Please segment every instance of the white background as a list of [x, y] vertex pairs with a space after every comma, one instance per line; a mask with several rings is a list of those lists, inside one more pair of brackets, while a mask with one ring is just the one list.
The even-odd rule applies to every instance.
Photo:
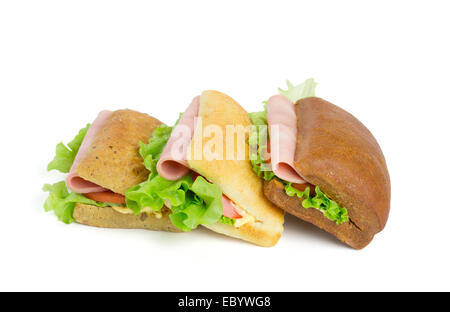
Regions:
[[[0, 290], [104, 290], [203, 291], [394, 290], [450, 290], [450, 256], [449, 153], [450, 25], [448, 1], [134, 1], [91, 1], [2, 1], [0, 5], [0, 125], [1, 129], [0, 180], [3, 203], [0, 210]], [[44, 171], [53, 156], [56, 143], [69, 140], [102, 109], [130, 108], [148, 113], [171, 125], [194, 97], [204, 89], [217, 89], [230, 95], [249, 111], [260, 110], [261, 104], [289, 79], [297, 84], [312, 76], [320, 83], [316, 94], [353, 113], [371, 130], [384, 150], [392, 180], [391, 214], [386, 227], [364, 250], [354, 251], [311, 225], [287, 216], [284, 235], [274, 248], [263, 248], [212, 233], [204, 229], [181, 235], [139, 230], [108, 230], [58, 222], [53, 214], [44, 212], [42, 206], [46, 196], [41, 190], [42, 184], [58, 181], [62, 176]]]

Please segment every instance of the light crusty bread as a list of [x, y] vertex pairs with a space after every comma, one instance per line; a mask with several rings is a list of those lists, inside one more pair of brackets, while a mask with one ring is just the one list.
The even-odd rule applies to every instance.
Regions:
[[75, 171], [79, 176], [86, 180], [106, 188], [116, 193], [124, 195], [126, 190], [146, 180], [149, 173], [144, 166], [142, 159], [139, 154], [139, 142], [147, 142], [152, 133], [162, 122], [146, 114], [127, 109], [114, 111], [105, 122], [103, 128], [99, 130], [83, 158], [79, 163]]
[[159, 219], [155, 214], [144, 212], [138, 215], [121, 213], [115, 210], [111, 207], [99, 207], [78, 203], [77, 203], [74, 210], [73, 216], [76, 222], [87, 225], [92, 226], [106, 228], [135, 229], [144, 229], [160, 231], [179, 232], [183, 232], [175, 227], [170, 220], [168, 216], [170, 212], [166, 207], [161, 210], [162, 214]]
[[[245, 127], [251, 126], [251, 122], [245, 110], [235, 101], [230, 97], [217, 91], [204, 91], [200, 98], [199, 116], [202, 120], [201, 124], [197, 123], [188, 153], [190, 160], [188, 160], [189, 166], [195, 171], [204, 176], [210, 181], [218, 185], [226, 196], [251, 215], [256, 218], [256, 222], [247, 223], [238, 228], [231, 225], [225, 225], [219, 223], [205, 226], [214, 231], [245, 240], [261, 246], [274, 246], [279, 239], [283, 230], [284, 212], [266, 199], [263, 193], [263, 181], [256, 176], [252, 169], [248, 154], [248, 131], [245, 137], [245, 158], [237, 161], [237, 152], [234, 148], [234, 159], [226, 160], [226, 125], [241, 125]], [[223, 134], [223, 143], [222, 160], [195, 159], [195, 152], [196, 146], [201, 140], [203, 148], [211, 138], [199, 135], [209, 125], [219, 126]], [[234, 142], [237, 143], [237, 137]]]

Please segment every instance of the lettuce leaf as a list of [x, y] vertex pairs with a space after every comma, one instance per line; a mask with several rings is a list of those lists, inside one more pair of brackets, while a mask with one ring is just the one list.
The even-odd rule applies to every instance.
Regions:
[[164, 205], [168, 206], [173, 211], [169, 216], [173, 224], [184, 231], [189, 231], [196, 228], [199, 224], [212, 224], [220, 221], [223, 214], [222, 200], [222, 193], [220, 189], [217, 185], [210, 183], [200, 176], [194, 182], [191, 173], [178, 180], [174, 181], [167, 180], [156, 174], [144, 182], [128, 190], [125, 195], [126, 199], [127, 207], [137, 214], [145, 207], [149, 207], [155, 211], [161, 210]]
[[[45, 211], [53, 211], [60, 221], [61, 221], [67, 224], [74, 222], [73, 213], [76, 203], [82, 203], [100, 207], [121, 206], [124, 205], [112, 203], [99, 202], [89, 199], [82, 195], [77, 193], [69, 192], [64, 181], [61, 181], [53, 184], [46, 184], [42, 187], [44, 192], [50, 192], [44, 204]], [[68, 143], [66, 147], [63, 143], [59, 143], [56, 147], [56, 154], [53, 160], [48, 164], [47, 169], [49, 171], [54, 169], [64, 173], [68, 173], [77, 154], [83, 140], [91, 124], [87, 124], [85, 128], [81, 129], [72, 141]]]
[[[267, 148], [267, 139], [269, 135], [267, 117], [267, 102], [263, 101], [264, 110], [259, 112], [252, 112], [248, 114], [254, 126], [249, 136], [250, 158], [253, 170], [258, 176], [263, 178], [266, 180], [271, 180], [275, 176], [270, 166], [266, 161], [263, 156]], [[294, 86], [288, 79], [287, 84], [287, 90], [279, 89], [279, 94], [285, 96], [294, 103], [301, 99], [306, 97], [315, 96], [315, 88], [317, 84], [312, 77], [301, 84]]]
[[125, 194], [126, 202], [127, 207], [132, 210], [135, 214], [139, 214], [143, 208], [148, 207], [155, 211], [160, 211], [166, 204], [171, 210], [169, 217], [174, 225], [184, 231], [189, 231], [196, 228], [201, 224], [212, 224], [218, 222], [229, 224], [234, 224], [234, 221], [223, 216], [222, 197], [222, 192], [218, 186], [205, 180], [203, 177], [199, 176], [193, 182], [192, 173], [186, 175], [180, 179], [173, 181], [166, 180], [157, 173], [156, 165], [169, 138], [173, 129], [178, 123], [182, 115], [182, 113], [173, 127], [162, 125], [156, 128], [149, 140], [148, 144], [140, 143], [140, 154], [144, 161], [144, 165], [150, 172], [148, 180], [127, 190]]
[[267, 102], [263, 102], [264, 110], [260, 112], [249, 113], [249, 117], [252, 121], [253, 125], [249, 138], [250, 157], [250, 161], [253, 169], [256, 174], [266, 180], [271, 180], [274, 176], [270, 166], [264, 158], [265, 152], [268, 148], [267, 144], [267, 140], [269, 136], [267, 118]]
[[271, 169], [270, 165], [266, 160], [264, 156], [268, 148], [267, 142], [268, 134], [268, 130], [267, 126], [256, 126], [258, 127], [253, 127], [249, 137], [250, 161], [252, 165], [253, 170], [258, 176], [263, 178], [268, 181], [272, 179], [275, 175]]
[[334, 221], [339, 225], [348, 221], [349, 220], [347, 208], [339, 206], [336, 202], [330, 199], [327, 195], [322, 192], [318, 186], [315, 187], [315, 196], [311, 197], [309, 186], [303, 192], [293, 187], [291, 182], [283, 182], [285, 185], [285, 191], [288, 196], [296, 196], [299, 198], [303, 198], [302, 205], [305, 208], [314, 208], [320, 210], [329, 220]]
[[266, 125], [268, 124], [267, 119], [267, 101], [262, 101], [264, 109], [263, 111], [256, 112], [252, 112], [248, 114], [248, 115], [252, 122], [252, 124], [257, 126], [260, 125]]
[[156, 169], [156, 165], [166, 144], [169, 139], [174, 128], [178, 123], [182, 117], [182, 113], [180, 113], [179, 117], [173, 127], [170, 127], [163, 124], [157, 127], [152, 134], [147, 145], [140, 141], [140, 147], [139, 152], [144, 161], [143, 163], [146, 168], [150, 171], [150, 177], [154, 177], [157, 173]]
[[205, 180], [203, 177], [199, 176], [192, 185], [183, 204], [172, 208], [172, 214], [169, 216], [173, 224], [185, 231], [188, 231], [195, 228], [201, 224], [213, 224], [219, 222], [223, 216], [222, 197], [222, 192], [218, 186]]
[[82, 195], [77, 193], [69, 192], [66, 186], [65, 181], [61, 181], [54, 184], [46, 184], [42, 187], [44, 192], [49, 192], [49, 195], [44, 204], [45, 211], [53, 211], [59, 220], [67, 224], [74, 222], [73, 213], [76, 203], [82, 203], [101, 207], [120, 206], [124, 206], [120, 204], [111, 203], [99, 202], [89, 199]]
[[235, 219], [230, 218], [223, 216], [222, 216], [219, 221], [220, 223], [228, 225], [234, 225], [236, 221]]
[[139, 152], [143, 159], [143, 163], [146, 168], [150, 171], [150, 177], [154, 177], [157, 173], [156, 169], [156, 165], [166, 144], [169, 139], [172, 132], [173, 128], [165, 125], [159, 125], [154, 131], [147, 145], [141, 142]]
[[193, 183], [191, 174], [187, 175], [176, 181], [168, 181], [157, 174], [152, 177], [149, 176], [148, 180], [137, 185], [127, 190], [125, 194], [127, 207], [132, 210], [135, 214], [139, 214], [143, 208], [148, 207], [155, 211], [159, 211], [163, 208], [164, 204], [168, 204], [170, 206], [178, 206], [184, 203], [186, 198], [186, 192], [191, 188]]
[[288, 98], [291, 102], [295, 104], [297, 101], [303, 98], [316, 96], [315, 95], [315, 89], [317, 85], [317, 84], [312, 77], [311, 78], [296, 86], [294, 86], [288, 79], [287, 82], [287, 90], [284, 90], [280, 88], [278, 90], [280, 95], [282, 95]]
[[53, 160], [48, 164], [47, 169], [48, 171], [53, 170], [57, 170], [63, 173], [68, 173], [71, 167], [80, 147], [83, 140], [91, 124], [87, 124], [85, 128], [81, 129], [72, 141], [67, 144], [67, 148], [62, 142], [56, 145], [56, 152]]

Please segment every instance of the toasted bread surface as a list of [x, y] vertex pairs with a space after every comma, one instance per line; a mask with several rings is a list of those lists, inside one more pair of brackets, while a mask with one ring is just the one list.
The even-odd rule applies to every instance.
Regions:
[[[219, 186], [225, 195], [241, 208], [257, 219], [255, 223], [244, 225], [238, 228], [230, 225], [214, 224], [207, 227], [215, 231], [252, 242], [259, 245], [273, 246], [280, 237], [283, 230], [284, 212], [264, 197], [263, 192], [263, 182], [253, 172], [248, 156], [248, 140], [250, 121], [247, 113], [239, 104], [230, 97], [218, 91], [204, 91], [200, 98], [199, 116], [202, 123], [197, 123], [188, 153], [189, 158], [188, 163], [192, 169]], [[223, 147], [220, 151], [215, 150], [216, 159], [208, 159], [203, 155], [200, 160], [197, 153], [200, 143], [203, 148], [208, 146], [210, 140], [215, 139], [220, 131], [223, 135], [219, 140]], [[239, 140], [238, 131], [233, 134], [234, 142], [230, 143], [231, 134], [227, 137], [227, 126], [242, 126], [241, 130], [248, 129]], [[219, 131], [210, 135], [212, 136], [203, 135], [205, 130], [211, 126]], [[243, 149], [238, 150], [238, 144], [242, 144]], [[231, 146], [231, 151], [227, 156], [227, 150]]]

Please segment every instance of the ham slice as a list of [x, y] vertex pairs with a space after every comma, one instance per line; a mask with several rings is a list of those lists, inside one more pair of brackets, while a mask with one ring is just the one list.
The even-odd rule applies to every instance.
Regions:
[[88, 130], [78, 151], [68, 175], [66, 178], [66, 184], [69, 189], [74, 192], [82, 194], [107, 191], [108, 190], [94, 183], [88, 181], [82, 178], [75, 172], [78, 164], [85, 154], [92, 143], [95, 137], [98, 132], [103, 126], [108, 117], [112, 114], [112, 111], [103, 110], [105, 111], [100, 112], [98, 116], [91, 125]]
[[276, 176], [283, 180], [294, 183], [307, 183], [296, 169], [294, 165], [294, 159], [297, 137], [297, 120], [294, 105], [289, 99], [281, 95], [274, 95], [267, 101], [267, 116], [270, 138], [271, 164], [272, 170]]
[[243, 217], [238, 213], [238, 212], [233, 201], [226, 196], [224, 195], [222, 195], [222, 199], [223, 213], [224, 216], [233, 219], [238, 219]]
[[[186, 158], [187, 151], [193, 135], [195, 126], [195, 119], [198, 115], [200, 103], [200, 96], [198, 96], [193, 99], [191, 103], [183, 114], [177, 125], [173, 130], [171, 136], [168, 141], [162, 152], [159, 160], [157, 164], [157, 173], [165, 179], [173, 181], [181, 178], [191, 171]], [[224, 216], [235, 219], [243, 217], [238, 213], [232, 200], [222, 194], [222, 203]], [[194, 181], [199, 175], [194, 172], [193, 177]]]
[[161, 156], [157, 164], [157, 173], [165, 179], [173, 181], [181, 178], [191, 171], [186, 158], [187, 151], [193, 135], [195, 124], [195, 118], [197, 117], [200, 104], [200, 97], [196, 96], [192, 101], [173, 130], [171, 136], [168, 141], [161, 154]]

